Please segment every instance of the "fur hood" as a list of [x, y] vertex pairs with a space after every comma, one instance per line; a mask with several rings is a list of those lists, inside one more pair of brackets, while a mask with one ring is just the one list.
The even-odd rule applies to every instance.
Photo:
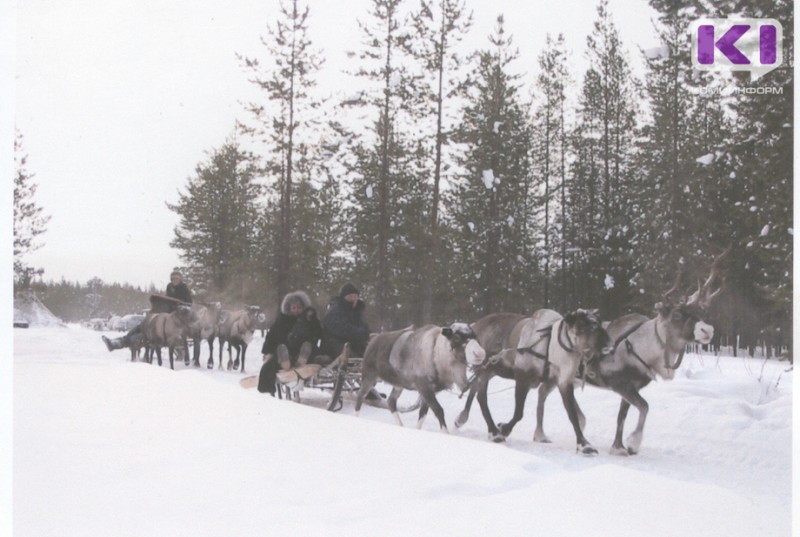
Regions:
[[280, 312], [285, 315], [290, 315], [290, 306], [292, 302], [299, 300], [302, 302], [304, 310], [311, 306], [311, 301], [308, 295], [303, 291], [298, 290], [288, 293], [282, 300]]

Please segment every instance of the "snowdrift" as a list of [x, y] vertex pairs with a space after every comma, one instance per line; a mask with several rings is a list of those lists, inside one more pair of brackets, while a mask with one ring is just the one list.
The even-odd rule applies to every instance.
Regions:
[[[356, 419], [350, 399], [336, 415], [322, 410], [326, 394], [305, 391], [306, 404], [291, 403], [238, 387], [241, 374], [188, 368], [176, 363], [176, 370], [128, 361], [128, 352], [107, 353], [97, 332], [72, 326], [67, 330], [36, 328], [14, 332], [14, 536], [176, 536], [269, 535], [332, 536], [377, 535], [532, 536], [614, 535], [619, 537], [700, 536], [789, 536], [791, 531], [791, 419], [792, 377], [784, 363], [762, 363], [726, 357], [688, 355], [675, 381], [654, 383], [642, 392], [651, 405], [641, 454], [624, 458], [609, 455], [619, 401], [614, 394], [588, 387], [576, 394], [588, 420], [586, 435], [602, 453], [592, 458], [575, 454], [574, 437], [558, 396], [550, 398], [544, 424], [553, 444], [532, 444], [535, 397], [529, 397], [525, 417], [505, 444], [491, 444], [477, 407], [465, 427], [443, 435], [432, 416], [421, 429], [397, 426], [386, 410], [366, 406]], [[513, 413], [512, 383], [494, 380], [490, 386], [490, 406], [499, 421]], [[464, 404], [457, 394], [443, 393], [440, 397], [450, 424]], [[248, 356], [248, 371], [255, 373], [261, 358], [256, 351]], [[416, 423], [416, 415], [405, 415], [408, 425]], [[631, 411], [629, 429], [637, 414]]]

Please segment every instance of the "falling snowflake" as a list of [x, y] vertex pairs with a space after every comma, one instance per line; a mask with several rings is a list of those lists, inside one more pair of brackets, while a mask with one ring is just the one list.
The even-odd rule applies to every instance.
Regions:
[[373, 187], [370, 185], [369, 184], [366, 188], [366, 194], [367, 198], [371, 199], [373, 196]]
[[494, 174], [492, 169], [486, 169], [488, 170], [483, 170], [482, 175], [483, 180], [484, 184], [487, 189], [491, 189], [493, 186], [495, 181]]
[[615, 283], [614, 279], [611, 275], [607, 274], [605, 276], [604, 282], [604, 286], [606, 290], [611, 289], [614, 287]]
[[715, 157], [713, 153], [710, 153], [696, 159], [696, 163], [697, 162], [704, 165], [709, 165], [714, 161]]
[[760, 236], [763, 237], [768, 235], [770, 228], [769, 224], [768, 224], [764, 226], [761, 231]]

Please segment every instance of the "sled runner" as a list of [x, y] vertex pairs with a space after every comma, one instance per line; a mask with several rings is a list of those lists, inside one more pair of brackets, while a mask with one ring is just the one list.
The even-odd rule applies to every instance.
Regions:
[[[326, 406], [327, 410], [334, 412], [343, 409], [343, 402], [345, 394], [355, 394], [361, 388], [361, 371], [363, 358], [357, 357], [350, 357], [343, 360], [341, 356], [337, 361], [324, 368], [318, 364], [307, 364], [287, 370], [278, 371], [277, 375], [279, 388], [277, 396], [299, 401], [299, 392], [303, 389], [317, 389], [330, 394], [330, 399]], [[388, 409], [384, 395], [373, 389], [364, 401], [369, 405]], [[258, 383], [258, 376], [248, 376], [240, 380], [240, 385], [244, 388], [255, 388]], [[412, 412], [420, 407], [420, 399], [409, 405], [398, 405], [398, 412]]]

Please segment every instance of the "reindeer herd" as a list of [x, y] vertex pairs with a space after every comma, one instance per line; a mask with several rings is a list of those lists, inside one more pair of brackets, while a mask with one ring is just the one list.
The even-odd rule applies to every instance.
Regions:
[[[265, 320], [265, 315], [258, 306], [247, 306], [241, 310], [231, 311], [223, 310], [219, 302], [192, 305], [180, 304], [171, 312], [150, 313], [142, 322], [141, 337], [131, 342], [132, 361], [136, 360], [141, 350], [145, 351], [144, 360], [151, 364], [154, 354], [157, 359], [158, 365], [162, 365], [162, 348], [167, 347], [171, 366], [174, 370], [174, 356], [178, 353], [182, 353], [186, 366], [190, 364], [187, 341], [191, 340], [193, 344], [192, 365], [200, 366], [200, 353], [202, 342], [206, 341], [209, 348], [208, 369], [214, 369], [214, 341], [219, 340], [218, 355], [219, 369], [223, 368], [223, 348], [228, 342], [228, 356], [227, 369], [245, 371], [245, 360], [247, 348], [253, 337], [257, 325]], [[236, 358], [231, 357], [235, 348]]]
[[[598, 453], [584, 435], [585, 418], [574, 395], [575, 386], [586, 384], [615, 392], [621, 397], [611, 454], [632, 455], [640, 450], [649, 406], [639, 391], [657, 378], [672, 379], [688, 344], [710, 344], [715, 330], [705, 320], [710, 304], [722, 289], [719, 265], [724, 253], [715, 259], [708, 276], [691, 295], [679, 291], [680, 273], [675, 284], [655, 307], [655, 317], [631, 314], [603, 323], [595, 310], [579, 309], [563, 315], [549, 309], [541, 309], [528, 316], [510, 313], [492, 313], [471, 324], [455, 323], [444, 328], [432, 325], [376, 334], [372, 336], [363, 357], [360, 386], [354, 407], [357, 416], [364, 401], [379, 379], [393, 387], [385, 405], [402, 425], [396, 402], [404, 389], [420, 393], [419, 427], [431, 409], [443, 431], [448, 431], [442, 407], [435, 394], [454, 385], [468, 395], [464, 409], [454, 422], [457, 428], [466, 423], [476, 395], [491, 441], [503, 442], [523, 416], [524, 403], [531, 388], [539, 389], [533, 442], [550, 442], [543, 428], [544, 405], [549, 394], [557, 388], [576, 437], [577, 451], [584, 454]], [[214, 366], [213, 340], [219, 339], [219, 365], [222, 369], [223, 346], [228, 343], [228, 369], [245, 370], [245, 353], [258, 323], [265, 319], [257, 305], [233, 312], [223, 311], [219, 303], [179, 306], [174, 312], [149, 315], [142, 327], [149, 362], [154, 351], [161, 366], [161, 347], [169, 347], [171, 368], [174, 350], [193, 340], [193, 364], [198, 367], [201, 341], [208, 341], [209, 351], [208, 369]], [[488, 382], [495, 376], [515, 380], [515, 410], [507, 423], [495, 423], [488, 405]], [[623, 444], [623, 428], [631, 404], [639, 411], [636, 427]], [[472, 379], [467, 378], [470, 368], [475, 373]]]

